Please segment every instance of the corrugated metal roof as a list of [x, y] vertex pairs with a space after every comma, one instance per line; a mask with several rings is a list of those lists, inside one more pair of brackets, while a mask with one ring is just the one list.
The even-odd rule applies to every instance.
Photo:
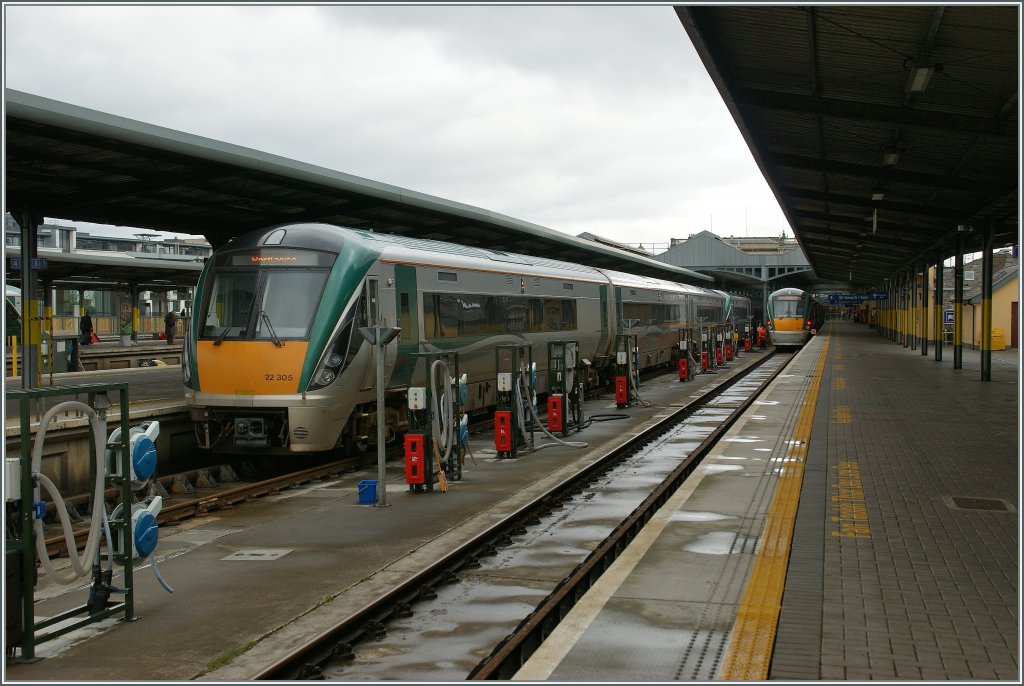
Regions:
[[238, 146], [8, 89], [6, 93], [6, 206], [20, 221], [22, 212], [67, 219], [202, 235], [216, 248], [236, 235], [277, 223], [309, 221], [452, 242], [542, 257], [555, 255], [565, 261], [694, 283], [711, 283], [709, 277], [616, 248], [587, 241], [554, 230], [475, 207]]
[[[716, 84], [819, 278], [870, 287], [921, 259], [952, 255], [958, 224], [975, 229], [965, 234], [964, 251], [980, 250], [982, 227], [991, 226], [996, 247], [1018, 242], [1019, 177], [1018, 173], [1019, 7], [1015, 5], [824, 5], [810, 6], [677, 6], [677, 14]], [[936, 68], [924, 91], [910, 89], [912, 74], [918, 65]], [[898, 152], [895, 164], [884, 164], [883, 155]]]

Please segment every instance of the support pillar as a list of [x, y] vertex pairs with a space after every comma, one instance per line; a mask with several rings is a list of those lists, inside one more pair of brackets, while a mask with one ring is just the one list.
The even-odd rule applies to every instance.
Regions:
[[956, 236], [954, 271], [954, 325], [953, 348], [953, 369], [962, 369], [962, 363], [963, 349], [962, 345], [963, 323], [963, 238], [959, 231]]
[[39, 307], [39, 291], [36, 281], [36, 271], [31, 268], [32, 262], [38, 256], [38, 225], [42, 222], [39, 214], [25, 210], [21, 215], [21, 241], [22, 328], [21, 352], [22, 362], [21, 385], [23, 389], [38, 388], [41, 382], [39, 365], [41, 333]]
[[918, 279], [917, 273], [918, 269], [916, 263], [912, 270], [911, 288], [910, 295], [910, 306], [908, 319], [909, 323], [908, 344], [911, 350], [917, 350], [919, 310], [920, 304], [919, 298]]
[[909, 325], [910, 293], [911, 275], [909, 271], [903, 274], [901, 294], [901, 313], [900, 342], [904, 348], [909, 347]]
[[[919, 311], [921, 346], [921, 356], [928, 356], [928, 305], [927, 301], [928, 287], [928, 261], [926, 257], [922, 256], [919, 266], [921, 272], [920, 281], [920, 307]], [[917, 279], [915, 276], [915, 288], [917, 285]]]
[[933, 320], [935, 338], [934, 339], [935, 350], [934, 359], [941, 362], [943, 357], [943, 311], [944, 307], [943, 286], [944, 277], [943, 272], [943, 252], [940, 248], [935, 260], [934, 293], [934, 315]]
[[991, 381], [992, 363], [991, 359], [992, 337], [992, 297], [993, 275], [993, 233], [990, 222], [986, 221], [983, 236], [982, 261], [982, 299], [981, 364], [981, 380], [986, 381]]

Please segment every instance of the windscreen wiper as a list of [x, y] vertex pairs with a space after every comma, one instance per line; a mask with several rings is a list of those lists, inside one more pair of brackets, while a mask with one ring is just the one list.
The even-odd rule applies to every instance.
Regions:
[[214, 346], [219, 346], [227, 335], [231, 327], [226, 325], [224, 329], [221, 333], [213, 343]]
[[265, 322], [273, 340], [274, 345], [277, 347], [284, 347], [284, 343], [277, 335], [265, 310], [261, 309], [258, 313], [258, 316]]

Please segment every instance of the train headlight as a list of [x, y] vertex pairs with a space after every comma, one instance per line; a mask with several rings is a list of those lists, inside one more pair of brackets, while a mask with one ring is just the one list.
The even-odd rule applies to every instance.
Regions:
[[335, 381], [362, 344], [363, 338], [356, 333], [353, 341], [353, 319], [350, 314], [326, 349], [312, 375], [307, 391], [316, 391], [329, 385]]

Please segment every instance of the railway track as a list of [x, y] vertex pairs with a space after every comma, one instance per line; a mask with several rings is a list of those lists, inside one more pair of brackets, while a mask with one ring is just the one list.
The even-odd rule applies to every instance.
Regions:
[[[222, 484], [215, 487], [198, 489], [195, 493], [167, 499], [156, 520], [160, 526], [171, 525], [192, 517], [204, 515], [224, 507], [229, 507], [286, 489], [321, 479], [331, 477], [353, 468], [359, 464], [358, 458], [347, 458], [342, 460], [329, 462], [325, 464], [256, 481], [249, 481], [235, 485]], [[62, 533], [58, 533], [44, 539], [51, 558], [67, 555], [67, 543]], [[88, 525], [84, 524], [75, 531], [75, 542], [81, 547], [88, 536]], [[160, 480], [169, 486], [175, 476], [195, 477], [196, 471], [164, 478]], [[87, 500], [86, 495], [73, 498], [81, 504]], [[112, 488], [107, 495], [114, 495]]]
[[[349, 457], [309, 468], [235, 485], [221, 484], [211, 488], [203, 488], [194, 494], [187, 494], [165, 497], [164, 506], [156, 519], [159, 526], [171, 525], [192, 517], [204, 515], [224, 507], [229, 507], [306, 483], [333, 476], [355, 468], [368, 459], [368, 453], [360, 456]], [[200, 473], [216, 469], [215, 464], [208, 467], [165, 476], [158, 479], [164, 491], [169, 491], [175, 480], [180, 478], [192, 483], [196, 482]], [[68, 552], [68, 544], [63, 534], [58, 532], [46, 538], [45, 542], [50, 558], [65, 557]], [[88, 518], [76, 524], [74, 535], [77, 546], [81, 548], [88, 536]], [[66, 502], [77, 508], [88, 508], [90, 497], [87, 493], [64, 498]], [[470, 430], [472, 435], [490, 428], [490, 421], [482, 421], [471, 425]], [[105, 496], [110, 501], [118, 496], [118, 490], [112, 487], [107, 489]], [[400, 448], [397, 444], [388, 449], [390, 459], [399, 454]], [[51, 502], [48, 507], [52, 516], [54, 507]], [[73, 518], [78, 519], [77, 509]], [[655, 374], [643, 378], [661, 375]]]
[[705, 389], [698, 398], [586, 469], [560, 484], [369, 605], [336, 623], [333, 627], [255, 675], [256, 680], [325, 679], [386, 679], [438, 681], [466, 679], [509, 679], [629, 543], [792, 357], [766, 356], [742, 374]]

